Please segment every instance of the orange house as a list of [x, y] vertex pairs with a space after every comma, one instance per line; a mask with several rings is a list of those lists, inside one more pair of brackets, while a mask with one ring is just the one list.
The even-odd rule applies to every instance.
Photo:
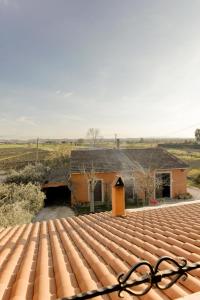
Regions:
[[155, 186], [151, 197], [158, 198], [174, 198], [179, 195], [186, 193], [187, 165], [182, 161], [158, 146], [157, 148], [137, 149], [105, 149], [72, 151], [70, 164], [71, 172], [70, 187], [71, 185], [71, 204], [90, 202], [90, 184], [91, 180], [95, 180], [94, 197], [95, 202], [111, 201], [111, 192], [112, 184], [116, 177], [121, 175], [125, 183], [126, 199], [133, 199], [136, 197], [143, 198], [145, 193], [137, 192], [138, 189], [137, 184], [134, 180], [134, 173], [138, 171], [147, 172], [149, 169], [155, 182], [159, 181], [159, 186]]

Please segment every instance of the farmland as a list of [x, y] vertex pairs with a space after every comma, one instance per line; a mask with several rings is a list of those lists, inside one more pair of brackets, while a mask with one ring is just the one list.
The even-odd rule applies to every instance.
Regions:
[[0, 170], [18, 169], [23, 167], [29, 163], [34, 163], [37, 161], [43, 162], [51, 159], [54, 158], [59, 155], [65, 154], [69, 154], [71, 150], [75, 148], [75, 147], [69, 144], [40, 144], [38, 150], [35, 144], [0, 144]]
[[178, 149], [168, 149], [169, 152], [176, 156], [180, 159], [184, 161], [188, 164], [189, 168], [188, 173], [188, 185], [197, 186], [195, 187], [200, 187], [200, 182], [198, 178], [200, 178], [200, 151], [199, 151], [196, 149], [191, 148], [189, 149], [180, 150]]
[[30, 147], [24, 147], [16, 145], [9, 145], [9, 147], [2, 147], [2, 145], [1, 144], [0, 151], [0, 169], [3, 169], [18, 168], [22, 167], [28, 163], [35, 162], [33, 161], [39, 160], [37, 161], [42, 161], [48, 157], [49, 153], [49, 151], [41, 149], [37, 150], [36, 148]]
[[[51, 159], [56, 156], [67, 152], [69, 155], [71, 150], [87, 147], [90, 145], [83, 143], [81, 145], [77, 145], [70, 143], [59, 144], [57, 143], [51, 143], [53, 144], [45, 143], [39, 144], [38, 151], [36, 145], [37, 144], [32, 144], [0, 144], [0, 170], [8, 170], [12, 168], [17, 169], [23, 167], [29, 163], [33, 163], [37, 161], [43, 162]], [[200, 152], [196, 145], [188, 145], [185, 148], [184, 145], [178, 144], [174, 144], [172, 148], [170, 145], [165, 145], [166, 150], [185, 162], [189, 165], [189, 177], [188, 183], [195, 185], [194, 179], [200, 172]], [[157, 143], [152, 142], [146, 143], [140, 143], [136, 142], [128, 143], [122, 142], [121, 145], [122, 148], [139, 148], [156, 147]], [[105, 147], [113, 148], [114, 144], [110, 142], [106, 144], [104, 140], [104, 142], [101, 146], [99, 143], [99, 147]]]
[[200, 151], [199, 151], [195, 149], [191, 148], [187, 150], [186, 150], [168, 149], [168, 151], [179, 158], [184, 161], [188, 164], [190, 168], [200, 168]]

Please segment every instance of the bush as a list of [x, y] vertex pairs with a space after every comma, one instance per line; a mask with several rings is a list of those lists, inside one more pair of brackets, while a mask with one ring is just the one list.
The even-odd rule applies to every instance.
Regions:
[[1, 226], [4, 227], [13, 226], [19, 224], [27, 223], [31, 222], [33, 215], [29, 212], [25, 210], [21, 207], [20, 203], [15, 203], [13, 204], [5, 205], [0, 207], [0, 228]]
[[34, 183], [43, 183], [45, 180], [49, 171], [49, 167], [47, 167], [40, 163], [33, 165], [29, 164], [22, 169], [18, 171], [12, 169], [5, 180], [5, 183], [28, 184], [29, 182]]
[[188, 199], [192, 199], [192, 195], [189, 193], [182, 193], [184, 194], [180, 194], [175, 197], [177, 199], [181, 199], [185, 200]]
[[0, 187], [0, 226], [6, 227], [10, 225], [14, 225], [19, 224], [30, 222], [35, 215], [44, 205], [45, 194], [40, 190], [40, 186], [35, 185], [31, 183], [25, 184], [27, 185], [21, 184], [18, 185], [14, 183], [9, 184], [1, 184]]
[[194, 185], [198, 187], [200, 186], [200, 169], [194, 169], [190, 170], [188, 174], [188, 179], [191, 181], [191, 185]]
[[197, 185], [200, 184], [200, 173], [196, 175], [194, 179], [194, 180]]
[[[74, 209], [76, 215], [79, 215], [86, 214], [90, 213], [90, 203], [88, 202], [84, 202], [86, 203], [77, 203], [73, 205], [73, 209]], [[105, 202], [104, 203], [100, 203], [96, 204], [95, 202], [95, 213], [100, 212], [106, 211], [110, 211], [112, 207], [111, 208], [111, 203]]]

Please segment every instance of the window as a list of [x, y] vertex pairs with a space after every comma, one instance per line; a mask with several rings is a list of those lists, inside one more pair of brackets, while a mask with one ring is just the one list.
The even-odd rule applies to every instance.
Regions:
[[[104, 202], [104, 189], [103, 180], [99, 179], [101, 180], [96, 180], [96, 183], [94, 189], [94, 202]], [[90, 179], [88, 182], [88, 196], [89, 202], [91, 197], [90, 191], [91, 193], [90, 188], [92, 188], [91, 186]]]
[[98, 180], [96, 183], [94, 191], [94, 201], [97, 202], [103, 202], [104, 198], [103, 200], [103, 184], [102, 180]]
[[155, 194], [156, 198], [170, 198], [171, 196], [171, 173], [169, 172], [158, 172], [160, 173], [156, 173], [156, 179], [155, 177], [156, 183], [156, 190]]

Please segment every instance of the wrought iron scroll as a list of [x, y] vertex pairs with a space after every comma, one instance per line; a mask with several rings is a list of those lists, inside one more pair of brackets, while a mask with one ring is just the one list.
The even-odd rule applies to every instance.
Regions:
[[[188, 277], [187, 273], [200, 267], [200, 263], [187, 264], [187, 261], [183, 258], [179, 258], [179, 260], [174, 260], [172, 257], [164, 256], [159, 259], [154, 267], [147, 261], [142, 261], [132, 266], [129, 271], [125, 274], [120, 274], [118, 278], [118, 283], [108, 286], [94, 290], [79, 294], [69, 297], [60, 298], [60, 300], [76, 300], [81, 299], [81, 300], [94, 298], [95, 297], [100, 296], [114, 292], [118, 292], [118, 297], [123, 298], [122, 292], [126, 292], [130, 295], [137, 296], [141, 296], [146, 294], [154, 287], [158, 289], [163, 290], [170, 288], [172, 286], [181, 278], [184, 280]], [[173, 269], [169, 269], [162, 271], [160, 270], [163, 263], [167, 263], [171, 265]], [[146, 274], [140, 276], [140, 267], [145, 267], [147, 270]], [[131, 275], [137, 274], [137, 279], [131, 279]], [[134, 288], [139, 286], [143, 285], [141, 290], [135, 289]]]

